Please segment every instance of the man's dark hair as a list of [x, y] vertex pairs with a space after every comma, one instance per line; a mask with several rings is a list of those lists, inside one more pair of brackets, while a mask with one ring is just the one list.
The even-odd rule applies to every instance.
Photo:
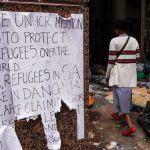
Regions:
[[129, 21], [121, 19], [117, 20], [114, 22], [114, 28], [122, 31], [128, 31], [129, 25]]

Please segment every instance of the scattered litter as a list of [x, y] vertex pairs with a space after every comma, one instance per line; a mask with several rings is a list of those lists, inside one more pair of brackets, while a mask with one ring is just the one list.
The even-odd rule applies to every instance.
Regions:
[[92, 95], [89, 95], [88, 98], [88, 106], [90, 109], [93, 105], [94, 101]]
[[[98, 81], [98, 76], [96, 76], [90, 75], [94, 78], [96, 78], [96, 80], [92, 80], [89, 87], [89, 92], [91, 92], [94, 94], [92, 95], [95, 100], [94, 105], [93, 103], [92, 109], [101, 107], [101, 108], [102, 112], [104, 108], [105, 110], [108, 103], [108, 106], [112, 105], [109, 103], [113, 103], [113, 97], [111, 87], [110, 89], [106, 84], [102, 84], [102, 79]], [[139, 112], [137, 113], [132, 113], [136, 115], [139, 115], [135, 117], [140, 117], [143, 115], [147, 101], [150, 101], [150, 96], [147, 92], [147, 81], [143, 81], [143, 80], [138, 82], [138, 87], [133, 88], [133, 106], [131, 111], [135, 112]], [[92, 142], [91, 145], [94, 145], [98, 148], [95, 150], [139, 150], [138, 148], [138, 146], [137, 143], [133, 143], [132, 144], [132, 147], [129, 143], [129, 145], [126, 143], [117, 143], [120, 141], [110, 141], [114, 139], [110, 139], [110, 140], [107, 145], [104, 146], [102, 142], [100, 143], [98, 142], [100, 141], [95, 141], [95, 143]], [[105, 131], [105, 126], [98, 126], [100, 125], [96, 124], [96, 121], [92, 121], [93, 125], [96, 126], [96, 130], [97, 129], [102, 133]], [[112, 128], [121, 128], [124, 122], [122, 124], [121, 120], [118, 124], [114, 122], [111, 124]], [[88, 135], [92, 140], [93, 136], [95, 139], [97, 136], [97, 134], [90, 132], [92, 133], [88, 133]], [[105, 139], [105, 133], [103, 134], [100, 134], [98, 138], [106, 140]], [[103, 102], [99, 102], [99, 101], [101, 97], [105, 99], [107, 101]], [[142, 135], [140, 138], [142, 137], [143, 142], [145, 142], [146, 138], [145, 140]], [[105, 141], [104, 141], [105, 143], [107, 142]], [[104, 107], [101, 106], [106, 106]], [[150, 119], [150, 114], [149, 117]], [[107, 141], [109, 140], [108, 138]], [[141, 71], [140, 69], [139, 71]], [[102, 146], [101, 144], [102, 143]]]
[[142, 63], [137, 63], [136, 67], [137, 69], [137, 71], [143, 71], [144, 67], [144, 64]]
[[146, 85], [148, 95], [149, 93], [150, 95], [150, 82], [147, 82]]
[[149, 137], [150, 137], [150, 101], [148, 101], [145, 108], [143, 115], [141, 115], [138, 119], [139, 124], [140, 124]]
[[114, 150], [138, 150], [138, 148], [136, 147], [131, 147], [125, 144], [117, 144], [116, 149]]
[[113, 100], [108, 100], [109, 102], [113, 104]]
[[97, 146], [101, 145], [99, 144], [101, 143], [92, 143], [92, 145]]
[[141, 88], [142, 87], [146, 85], [146, 82], [145, 81], [141, 82], [143, 81], [139, 81], [138, 83], [137, 81], [137, 86]]
[[106, 87], [104, 87], [105, 92], [106, 91], [109, 91], [110, 89]]
[[117, 146], [117, 142], [113, 141], [111, 141], [110, 144], [106, 145], [106, 148], [109, 150], [110, 150], [116, 147]]
[[145, 97], [145, 95], [140, 92], [137, 92], [137, 95], [139, 95], [143, 97]]
[[[106, 145], [106, 149], [111, 150], [138, 150], [138, 148], [136, 147], [131, 147], [125, 144], [121, 144], [114, 141], [111, 141], [110, 144]], [[102, 150], [103, 150], [103, 149], [102, 148]]]
[[99, 106], [95, 105], [91, 108], [99, 108], [97, 107]]
[[97, 91], [97, 94], [101, 94], [100, 95], [104, 94], [104, 91]]
[[140, 93], [142, 92], [137, 92], [138, 95], [142, 94]]
[[93, 132], [89, 132], [88, 135], [88, 137], [93, 139], [95, 135]]
[[133, 104], [132, 105], [132, 109], [131, 110], [132, 112], [143, 113], [144, 112], [144, 108], [140, 106]]
[[89, 93], [92, 93], [93, 95], [98, 94], [99, 95], [103, 95], [104, 93], [104, 89], [102, 85], [98, 84], [93, 84], [89, 85]]
[[147, 82], [146, 85], [147, 88], [150, 89], [150, 82]]

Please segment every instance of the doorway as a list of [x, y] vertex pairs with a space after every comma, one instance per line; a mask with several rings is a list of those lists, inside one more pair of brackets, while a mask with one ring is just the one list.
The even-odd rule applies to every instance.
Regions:
[[131, 36], [135, 37], [138, 41], [140, 44], [140, 35], [141, 33], [140, 26], [141, 21], [140, 16], [141, 12], [140, 0], [93, 0], [89, 0], [89, 27], [90, 25], [89, 32], [89, 37], [90, 61], [90, 65], [91, 67], [96, 64], [99, 64], [105, 67], [107, 66], [108, 53], [109, 49], [109, 43], [112, 37], [114, 37], [112, 25], [115, 20], [120, 19], [128, 19], [130, 23], [130, 25], [129, 32]]

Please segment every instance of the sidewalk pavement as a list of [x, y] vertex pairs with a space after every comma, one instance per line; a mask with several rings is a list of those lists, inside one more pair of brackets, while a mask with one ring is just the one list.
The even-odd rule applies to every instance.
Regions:
[[[135, 112], [131, 112], [131, 117], [135, 126], [137, 127], [137, 132], [132, 135], [129, 137], [125, 137], [121, 135], [121, 131], [127, 128], [126, 121], [125, 123], [124, 118], [121, 118], [121, 120], [117, 122], [113, 121], [113, 120], [110, 115], [113, 110], [113, 104], [111, 91], [103, 81], [101, 82], [98, 80], [92, 80], [90, 83], [89, 92], [93, 94], [94, 103], [92, 107], [90, 109], [88, 108], [90, 124], [90, 129], [88, 133], [89, 142], [91, 145], [91, 149], [89, 150], [102, 150], [102, 148], [106, 150], [108, 149], [115, 150], [150, 150], [150, 140], [145, 133], [142, 128], [137, 121], [139, 113]], [[143, 98], [147, 98], [150, 94], [145, 97], [143, 96], [143, 91], [145, 91], [144, 86], [142, 89], [138, 88], [133, 91], [133, 96], [137, 98], [135, 99], [134, 97], [134, 103], [136, 104], [140, 104], [141, 106], [145, 106], [146, 102]], [[140, 97], [141, 99], [138, 98]]]

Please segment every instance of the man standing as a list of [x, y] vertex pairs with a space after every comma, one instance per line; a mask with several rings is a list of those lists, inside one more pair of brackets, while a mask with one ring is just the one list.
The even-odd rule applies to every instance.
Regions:
[[111, 85], [113, 88], [114, 111], [111, 115], [114, 120], [117, 121], [119, 120], [119, 114], [124, 115], [129, 127], [127, 130], [122, 131], [122, 135], [127, 136], [131, 135], [132, 133], [136, 132], [136, 128], [133, 124], [130, 117], [130, 111], [132, 103], [132, 87], [136, 87], [137, 83], [137, 78], [136, 63], [140, 56], [139, 51], [139, 45], [136, 39], [132, 37], [127, 34], [128, 26], [128, 22], [125, 20], [117, 20], [115, 23], [115, 32], [117, 36], [116, 38], [111, 39], [109, 47], [109, 54], [107, 70], [106, 75], [106, 82], [108, 82], [110, 87]]

